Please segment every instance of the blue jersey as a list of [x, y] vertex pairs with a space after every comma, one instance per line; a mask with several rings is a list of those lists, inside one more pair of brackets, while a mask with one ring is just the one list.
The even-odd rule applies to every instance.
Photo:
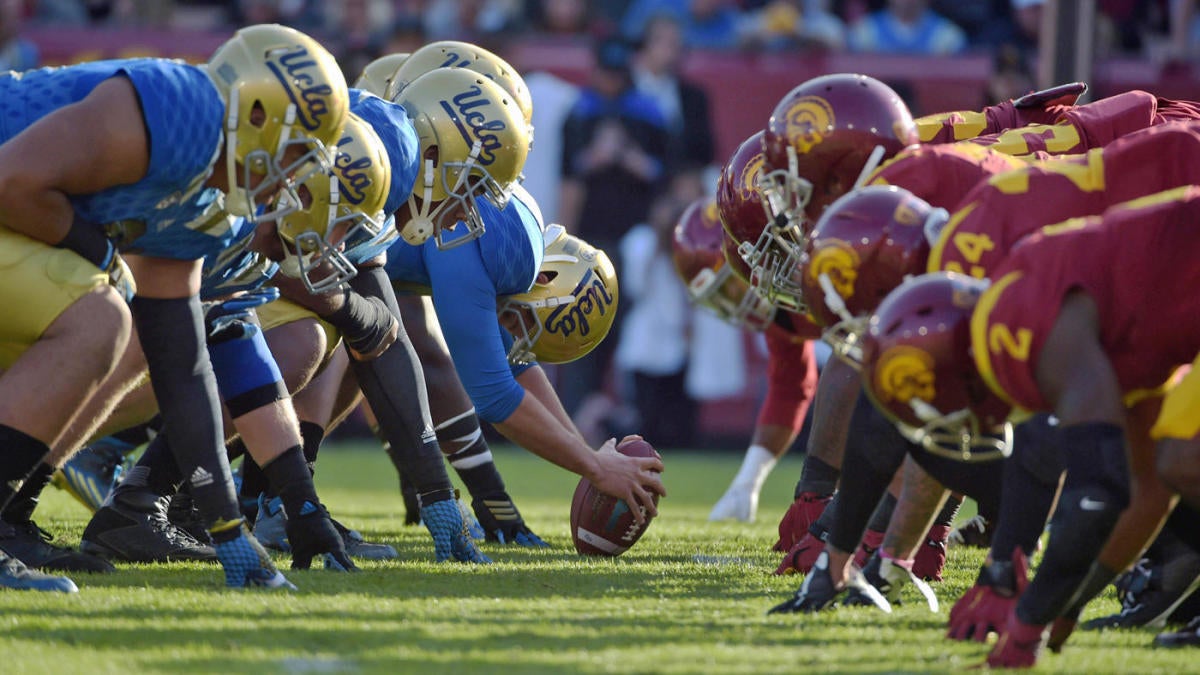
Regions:
[[[266, 284], [274, 275], [278, 269], [277, 264], [248, 248], [255, 235], [255, 229], [251, 226], [236, 228], [245, 232], [228, 247], [219, 252], [208, 255], [204, 260], [200, 296], [203, 301], [215, 300], [238, 292], [254, 290]], [[242, 220], [233, 216], [226, 216], [231, 219]]]
[[121, 223], [122, 250], [149, 256], [185, 260], [199, 259], [228, 245], [242, 233], [230, 226], [242, 223], [208, 216], [222, 209], [221, 191], [204, 187], [222, 146], [225, 106], [221, 95], [203, 68], [165, 59], [128, 59], [95, 62], [60, 68], [50, 68], [0, 75], [0, 142], [6, 141], [48, 114], [85, 98], [103, 81], [120, 75], [128, 79], [139, 96], [150, 154], [147, 174], [136, 183], [108, 188], [94, 194], [69, 196], [78, 218], [99, 225]]
[[504, 421], [514, 412], [524, 396], [524, 390], [514, 379], [523, 367], [510, 368], [506, 357], [512, 338], [498, 325], [498, 297], [526, 292], [531, 289], [541, 264], [544, 247], [541, 228], [534, 211], [518, 197], [514, 197], [502, 212], [484, 200], [478, 206], [486, 231], [478, 239], [448, 250], [439, 250], [433, 238], [417, 248], [400, 241], [388, 250], [386, 269], [392, 281], [431, 288], [434, 307], [458, 374], [480, 417], [490, 422]]

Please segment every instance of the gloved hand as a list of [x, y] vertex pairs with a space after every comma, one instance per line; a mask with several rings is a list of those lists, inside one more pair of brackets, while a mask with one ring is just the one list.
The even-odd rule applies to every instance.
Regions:
[[292, 590], [297, 590], [279, 571], [265, 550], [250, 533], [243, 522], [234, 527], [211, 532], [217, 556], [224, 570], [227, 587], [240, 588], [255, 586], [274, 589], [281, 588]]
[[795, 574], [793, 573], [807, 574], [812, 569], [818, 558], [824, 552], [825, 542], [810, 533], [806, 533], [786, 554], [774, 573], [778, 575]]
[[508, 494], [501, 492], [484, 497], [477, 498], [472, 501], [472, 509], [485, 533], [486, 539], [504, 544], [512, 543], [528, 547], [548, 547], [549, 545], [529, 529]]
[[1072, 82], [1029, 93], [1013, 100], [1014, 107], [1018, 109], [1028, 109], [1033, 108], [1044, 109], [1055, 106], [1062, 105], [1069, 106], [1074, 105], [1080, 96], [1087, 92], [1089, 86], [1083, 82]]
[[919, 578], [928, 581], [941, 581], [947, 554], [947, 542], [951, 528], [945, 525], [935, 525], [930, 528], [924, 541], [915, 553], [912, 572]]
[[306, 500], [298, 516], [288, 515], [285, 526], [293, 557], [292, 569], [309, 569], [313, 558], [324, 553], [326, 569], [337, 571], [357, 571], [358, 569], [346, 552], [344, 540], [332, 523], [328, 513], [323, 505], [314, 505]]
[[205, 310], [205, 324], [207, 337], [212, 342], [220, 342], [252, 336], [259, 329], [252, 319], [252, 314], [254, 309], [277, 299], [280, 294], [275, 286], [265, 286], [251, 291], [244, 292], [224, 300], [206, 305]]
[[125, 262], [118, 253], [114, 250], [107, 267], [103, 268], [108, 276], [108, 282], [121, 296], [128, 305], [137, 294], [137, 285], [132, 273]]
[[876, 553], [882, 544], [886, 532], [876, 530], [868, 529], [864, 532], [864, 535], [859, 547], [856, 551], [853, 564], [861, 569], [866, 567], [874, 554]]
[[1000, 632], [1015, 606], [1020, 595], [1028, 584], [1026, 558], [1020, 550], [1015, 549], [1011, 561], [993, 561], [982, 566], [975, 584], [955, 604], [950, 613], [947, 636], [951, 640], [972, 640], [985, 643], [989, 632]]
[[856, 570], [848, 581], [841, 587], [836, 586], [829, 571], [829, 556], [827, 552], [822, 551], [803, 583], [792, 598], [771, 608], [768, 613], [812, 613], [835, 607], [837, 599], [844, 594], [856, 593], [871, 604], [888, 613], [892, 612], [890, 604], [865, 578], [862, 573]]
[[435, 557], [437, 562], [448, 561], [452, 555], [456, 561], [485, 564], [493, 562], [477, 548], [466, 527], [456, 500], [448, 499], [421, 506], [421, 519], [433, 537], [435, 546]]
[[1009, 612], [1007, 621], [998, 641], [989, 654], [986, 662], [989, 667], [998, 668], [1028, 668], [1034, 666], [1046, 639], [1046, 626], [1042, 625], [1026, 624], [1017, 617], [1016, 611]]
[[[909, 584], [914, 584], [925, 598], [932, 612], [937, 612], [939, 608], [936, 596], [926, 583], [914, 575], [911, 569], [912, 561], [900, 561], [884, 555], [878, 550], [862, 570], [862, 577], [890, 603], [898, 605], [902, 589]], [[877, 599], [864, 593], [861, 589], [856, 588], [849, 591], [843, 604], [850, 606], [878, 606]]]
[[810, 527], [822, 513], [832, 499], [832, 495], [819, 495], [814, 492], [801, 492], [790, 506], [778, 525], [779, 538], [773, 547], [774, 551], [786, 552], [807, 535]]

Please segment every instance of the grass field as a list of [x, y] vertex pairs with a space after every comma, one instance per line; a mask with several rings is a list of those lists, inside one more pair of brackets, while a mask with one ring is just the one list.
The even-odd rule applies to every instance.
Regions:
[[[800, 459], [786, 458], [767, 482], [758, 524], [709, 524], [705, 516], [741, 459], [733, 454], [666, 453], [668, 497], [659, 516], [636, 547], [619, 559], [583, 559], [571, 547], [567, 521], [575, 477], [519, 451], [497, 450], [497, 460], [528, 523], [554, 547], [538, 550], [485, 545], [496, 564], [484, 567], [432, 563], [432, 544], [423, 528], [405, 528], [393, 470], [382, 453], [363, 445], [326, 449], [317, 475], [319, 491], [338, 519], [400, 550], [401, 561], [364, 565], [361, 575], [338, 575], [318, 570], [288, 574], [301, 590], [293, 594], [226, 590], [216, 565], [123, 566], [115, 575], [77, 578], [79, 595], [0, 592], [0, 673], [255, 672], [488, 672], [749, 673], [938, 672], [963, 670], [981, 662], [987, 647], [947, 642], [941, 637], [948, 608], [973, 580], [982, 552], [952, 549], [946, 582], [935, 586], [943, 607], [938, 616], [919, 606], [915, 594], [892, 616], [857, 608], [813, 616], [766, 616], [766, 609], [795, 590], [798, 579], [771, 576], [779, 555], [769, 551], [778, 517], [789, 501]], [[1063, 655], [1044, 655], [1040, 668], [1058, 672], [1190, 673], [1200, 669], [1200, 653], [1152, 650], [1152, 632], [1077, 633]], [[51, 488], [39, 513], [42, 523], [66, 541], [76, 542], [87, 520], [83, 507]], [[1111, 612], [1117, 605], [1111, 594], [1090, 608], [1088, 616]]]

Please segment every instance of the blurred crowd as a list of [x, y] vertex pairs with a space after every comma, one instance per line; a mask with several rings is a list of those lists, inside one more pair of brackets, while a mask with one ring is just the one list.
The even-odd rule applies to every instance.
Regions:
[[[25, 70], [40, 63], [35, 45], [22, 37], [21, 26], [124, 27], [219, 31], [250, 23], [284, 23], [323, 39], [352, 81], [366, 63], [385, 53], [410, 52], [429, 41], [455, 39], [476, 42], [510, 58], [524, 74], [533, 99], [536, 142], [525, 168], [525, 186], [537, 197], [548, 222], [557, 222], [610, 253], [619, 270], [622, 309], [611, 337], [587, 359], [561, 367], [557, 379], [563, 403], [593, 440], [637, 429], [668, 447], [694, 444], [697, 401], [737, 395], [746, 388], [745, 341], [738, 330], [694, 309], [671, 267], [671, 232], [684, 206], [715, 187], [715, 172], [725, 159], [716, 155], [708, 94], [681, 74], [688, 50], [786, 51], [816, 50], [936, 55], [968, 53], [993, 55], [995, 65], [986, 95], [994, 102], [1032, 91], [1031, 58], [1036, 52], [1045, 0], [0, 0], [0, 69]], [[1097, 56], [1124, 54], [1166, 63], [1185, 63], [1200, 55], [1200, 17], [1195, 0], [1098, 0]], [[591, 44], [595, 64], [585, 82], [569, 82], [542, 70], [545, 64], [521, 62], [510, 48], [528, 37], [550, 43]]]

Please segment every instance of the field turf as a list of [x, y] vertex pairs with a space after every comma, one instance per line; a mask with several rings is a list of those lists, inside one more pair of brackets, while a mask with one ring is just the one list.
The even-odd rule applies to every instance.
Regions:
[[[766, 610], [798, 587], [798, 578], [771, 576], [780, 555], [769, 550], [801, 465], [797, 457], [786, 458], [769, 479], [756, 525], [707, 523], [707, 512], [741, 461], [737, 454], [664, 452], [668, 491], [659, 516], [636, 547], [619, 559], [583, 559], [573, 551], [568, 533], [568, 509], [576, 478], [520, 451], [497, 449], [497, 461], [527, 522], [554, 547], [535, 550], [487, 544], [483, 548], [497, 563], [487, 567], [432, 563], [432, 544], [424, 528], [405, 527], [394, 471], [378, 448], [345, 444], [324, 450], [317, 475], [318, 489], [336, 517], [373, 539], [391, 543], [402, 553], [399, 562], [365, 563], [361, 574], [339, 575], [323, 571], [289, 572], [299, 593], [225, 590], [218, 565], [121, 566], [116, 575], [75, 577], [82, 591], [76, 595], [0, 591], [0, 673], [117, 673], [146, 672], [267, 673], [398, 672], [631, 673], [940, 672], [964, 670], [983, 661], [986, 646], [948, 642], [942, 636], [949, 607], [973, 581], [983, 552], [952, 549], [945, 582], [935, 586], [943, 607], [936, 616], [917, 603], [915, 592], [892, 616], [859, 607], [809, 616], [766, 616]], [[1077, 633], [1062, 655], [1044, 654], [1039, 669], [1054, 672], [1182, 673], [1200, 670], [1200, 652], [1153, 650], [1151, 631]], [[43, 526], [76, 545], [88, 515], [80, 505], [51, 487], [38, 514]], [[1110, 593], [1090, 608], [1085, 618], [1111, 612], [1118, 606]]]

